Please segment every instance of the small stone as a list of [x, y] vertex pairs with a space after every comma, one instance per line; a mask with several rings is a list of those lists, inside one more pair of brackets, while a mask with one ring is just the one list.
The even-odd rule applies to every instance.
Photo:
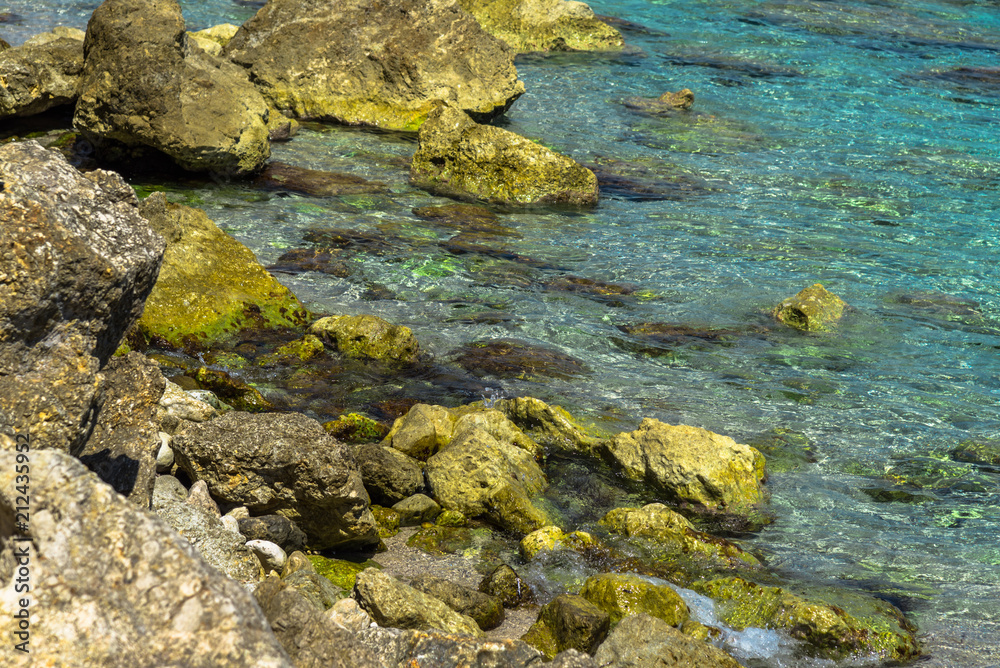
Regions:
[[288, 559], [287, 555], [281, 547], [269, 541], [261, 540], [250, 540], [246, 544], [257, 556], [266, 572], [274, 571], [278, 573], [282, 572]]
[[333, 605], [326, 613], [329, 619], [338, 626], [348, 631], [356, 633], [363, 631], [371, 627], [373, 622], [369, 614], [361, 608], [355, 599], [349, 597], [342, 599]]
[[299, 570], [303, 570], [315, 572], [314, 565], [305, 554], [300, 551], [296, 551], [291, 553], [288, 557], [284, 568], [281, 572], [281, 576], [285, 577]]
[[187, 503], [191, 505], [199, 508], [211, 514], [216, 517], [221, 517], [220, 509], [209, 493], [207, 483], [203, 480], [199, 480], [193, 484], [188, 494]]
[[235, 533], [240, 533], [238, 521], [233, 517], [229, 515], [224, 515], [221, 519], [223, 525], [229, 530]]
[[161, 473], [169, 472], [174, 463], [174, 453], [170, 446], [171, 436], [165, 432], [159, 432], [160, 444], [156, 458], [156, 472]]
[[456, 510], [444, 510], [435, 520], [435, 525], [446, 527], [464, 527], [468, 525], [468, 520], [464, 514]]
[[228, 512], [227, 515], [232, 517], [238, 521], [249, 517], [249, 510], [244, 506], [237, 506]]

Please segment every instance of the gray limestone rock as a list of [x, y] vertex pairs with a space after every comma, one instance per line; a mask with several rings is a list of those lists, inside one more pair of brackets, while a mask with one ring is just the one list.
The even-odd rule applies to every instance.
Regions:
[[637, 668], [655, 668], [697, 666], [701, 668], [740, 668], [741, 664], [723, 651], [704, 641], [689, 637], [659, 618], [644, 614], [638, 614], [625, 617], [593, 655], [597, 665], [626, 666]]
[[83, 31], [58, 26], [50, 33], [43, 33], [30, 39], [21, 46], [0, 51], [0, 119], [15, 116], [30, 116], [58, 106], [72, 104], [77, 98], [80, 76], [83, 66]]

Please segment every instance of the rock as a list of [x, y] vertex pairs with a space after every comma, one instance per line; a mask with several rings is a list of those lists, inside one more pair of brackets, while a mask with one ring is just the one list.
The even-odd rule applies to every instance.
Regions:
[[237, 410], [251, 412], [261, 412], [273, 409], [272, 405], [256, 388], [237, 377], [220, 370], [199, 367], [194, 373], [194, 377], [201, 389], [209, 391], [229, 406]]
[[688, 607], [682, 598], [667, 584], [657, 585], [642, 577], [630, 574], [610, 573], [603, 573], [588, 577], [579, 595], [609, 613], [611, 624], [616, 625], [624, 618], [635, 614], [644, 613], [663, 620], [672, 627], [680, 627], [689, 617]]
[[471, 617], [481, 629], [486, 630], [496, 628], [502, 624], [505, 616], [503, 606], [498, 598], [486, 594], [463, 586], [446, 579], [426, 574], [417, 576], [410, 581], [411, 586], [442, 601], [454, 611]]
[[598, 197], [598, 183], [594, 174], [571, 159], [516, 134], [498, 127], [480, 125], [459, 109], [441, 104], [433, 110], [420, 130], [418, 149], [413, 157], [410, 170], [410, 181], [416, 186], [451, 196], [476, 199], [504, 205], [529, 205], [564, 204], [588, 206], [596, 204]]
[[[0, 432], [0, 538], [7, 546], [18, 546], [30, 552], [31, 590], [30, 654], [5, 650], [5, 665], [15, 668], [43, 665], [88, 666], [147, 666], [180, 665], [205, 668], [222, 665], [292, 668], [261, 613], [242, 586], [206, 563], [193, 546], [158, 518], [128, 502], [76, 460], [61, 452], [40, 449], [31, 451], [31, 502], [30, 533], [14, 532], [16, 461], [12, 439]], [[17, 602], [14, 578], [7, 576], [0, 602], [0, 633], [10, 642], [17, 637]], [[5, 551], [3, 570], [10, 575], [14, 566], [12, 548]]]
[[325, 349], [321, 340], [314, 335], [308, 334], [303, 337], [276, 347], [273, 352], [257, 357], [255, 363], [259, 366], [265, 367], [278, 366], [300, 365], [323, 354]]
[[959, 444], [949, 452], [951, 457], [955, 461], [982, 465], [986, 470], [993, 470], [1000, 466], [1000, 439], [996, 438], [967, 439]]
[[199, 209], [169, 203], [161, 193], [154, 193], [142, 202], [141, 213], [168, 242], [162, 269], [139, 322], [139, 332], [149, 340], [169, 347], [196, 350], [232, 341], [245, 329], [300, 327], [306, 323], [308, 314], [297, 298], [262, 267], [249, 249], [222, 231]]
[[905, 661], [919, 655], [919, 645], [915, 635], [916, 629], [897, 608], [885, 601], [857, 592], [843, 590], [827, 592], [832, 602], [811, 598], [802, 598], [780, 587], [761, 586], [738, 576], [693, 583], [690, 588], [715, 600], [718, 619], [737, 629], [753, 626], [787, 631], [792, 637], [809, 642], [820, 656], [835, 660], [866, 657], [870, 660], [876, 657], [882, 661]]
[[776, 427], [759, 434], [748, 440], [747, 444], [761, 452], [765, 457], [768, 472], [778, 473], [798, 470], [810, 464], [815, 464], [819, 459], [816, 446], [805, 434], [783, 427]]
[[656, 503], [639, 508], [617, 508], [608, 512], [599, 523], [615, 534], [648, 539], [654, 542], [665, 552], [664, 556], [674, 561], [683, 562], [689, 571], [704, 569], [760, 568], [762, 564], [757, 558], [730, 541], [695, 530], [689, 520], [662, 504]]
[[164, 432], [159, 432], [160, 445], [157, 451], [155, 463], [157, 473], [166, 473], [170, 471], [174, 463], [174, 454], [170, 445], [171, 439], [170, 435]]
[[435, 629], [449, 633], [481, 636], [482, 632], [473, 619], [454, 611], [441, 601], [400, 582], [376, 569], [370, 568], [358, 574], [354, 594], [360, 605], [379, 625], [405, 629], [428, 630]]
[[526, 668], [538, 666], [541, 661], [539, 652], [525, 643], [517, 640], [497, 640], [461, 635], [442, 634], [437, 632], [374, 627], [359, 634], [359, 640], [375, 653], [379, 665], [389, 668], [410, 668], [416, 666], [424, 666], [436, 668]]
[[429, 497], [423, 494], [415, 494], [393, 505], [392, 510], [396, 511], [399, 515], [400, 526], [419, 526], [426, 522], [433, 522], [441, 512], [441, 506]]
[[649, 668], [697, 666], [701, 668], [741, 668], [741, 664], [723, 651], [706, 642], [691, 638], [662, 620], [647, 614], [636, 614], [624, 618], [594, 654], [594, 662], [602, 666], [627, 666], [637, 668]]
[[503, 41], [517, 53], [524, 53], [540, 51], [616, 51], [624, 48], [624, 41], [619, 31], [598, 19], [587, 4], [571, 0], [458, 0], [463, 9], [473, 15], [486, 31]]
[[215, 500], [211, 498], [205, 480], [199, 480], [192, 485], [188, 493], [186, 500], [187, 503], [221, 519], [221, 512]]
[[32, 141], [0, 145], [0, 226], [3, 242], [0, 258], [0, 339], [0, 413], [12, 431], [31, 433], [39, 447], [78, 453], [97, 420], [102, 380], [97, 375], [143, 310], [143, 303], [155, 281], [163, 252], [163, 243], [139, 213], [134, 191], [116, 174], [99, 170], [82, 175], [60, 155]]
[[160, 408], [158, 414], [161, 425], [168, 416], [175, 423], [174, 433], [183, 421], [198, 422], [203, 422], [218, 416], [219, 412], [215, 407], [198, 399], [173, 382], [166, 382], [163, 393], [158, 403]]
[[657, 98], [630, 97], [624, 100], [625, 106], [631, 109], [655, 115], [669, 114], [679, 111], [688, 111], [694, 104], [694, 93], [689, 89], [685, 88], [677, 92], [666, 92]]
[[356, 446], [354, 453], [364, 485], [373, 503], [386, 506], [390, 506], [424, 490], [423, 466], [421, 462], [393, 448], [375, 444]]
[[274, 631], [275, 635], [290, 657], [296, 668], [377, 668], [381, 666], [371, 651], [356, 639], [354, 635], [333, 623], [326, 614], [318, 610], [285, 581], [273, 576], [260, 584], [253, 595]]
[[436, 518], [434, 522], [436, 526], [454, 528], [464, 527], [468, 525], [468, 519], [464, 514], [459, 511], [453, 510], [443, 510]]
[[316, 549], [373, 545], [378, 542], [377, 529], [369, 508], [369, 500], [348, 447], [333, 441], [316, 421], [298, 414], [257, 414], [230, 412], [209, 422], [191, 425], [174, 439], [174, 448], [179, 466], [194, 480], [205, 480], [214, 496], [227, 503], [245, 505], [251, 512], [281, 514], [296, 523], [308, 536], [310, 546]]
[[276, 544], [289, 553], [304, 549], [306, 544], [306, 536], [298, 526], [289, 519], [281, 515], [272, 514], [255, 517], [249, 517], [238, 520], [239, 531], [249, 540], [265, 540]]
[[691, 504], [734, 514], [743, 514], [766, 500], [762, 483], [764, 476], [764, 457], [756, 450], [726, 437], [701, 428], [683, 425], [673, 426], [647, 417], [636, 431], [620, 434], [598, 446], [598, 450], [609, 463], [622, 471], [626, 478], [649, 485], [673, 502]]
[[525, 561], [530, 561], [541, 552], [568, 549], [581, 551], [596, 544], [595, 539], [588, 533], [580, 531], [574, 531], [567, 534], [560, 528], [556, 526], [545, 526], [534, 531], [523, 537], [519, 544], [520, 554]]
[[356, 315], [354, 316], [333, 316], [322, 318], [313, 323], [309, 331], [325, 341], [330, 342], [345, 356], [357, 358], [366, 358], [410, 364], [416, 362], [419, 354], [419, 345], [411, 330], [407, 327], [392, 324], [379, 317], [371, 315]]
[[263, 576], [260, 561], [247, 546], [243, 536], [228, 529], [222, 522], [217, 512], [213, 514], [197, 504], [187, 503], [187, 494], [179, 498], [184, 491], [174, 477], [162, 476], [157, 479], [153, 497], [152, 510], [162, 519], [195, 547], [206, 562], [233, 579], [243, 582], [258, 582]]
[[448, 204], [450, 205], [421, 207], [412, 209], [412, 213], [418, 217], [441, 227], [460, 230], [464, 232], [475, 232], [497, 236], [514, 237], [522, 237], [516, 230], [500, 223], [497, 215], [485, 207], [465, 204]]
[[458, 510], [468, 517], [485, 515], [504, 529], [524, 534], [551, 523], [546, 513], [531, 501], [547, 487], [547, 480], [530, 453], [505, 440], [499, 440], [477, 426], [470, 425], [457, 432], [450, 444], [427, 460], [426, 477], [432, 495], [444, 508]]
[[205, 51], [214, 56], [220, 56], [223, 49], [237, 32], [239, 27], [229, 23], [224, 23], [197, 31], [187, 33], [189, 39], [194, 39], [198, 45]]
[[161, 445], [156, 410], [166, 384], [156, 364], [138, 353], [132, 352], [125, 356], [112, 358], [102, 372], [104, 378], [103, 389], [99, 400], [97, 422], [87, 442], [77, 455], [81, 461], [124, 496], [141, 507], [150, 508], [157, 465], [157, 454]]
[[372, 623], [371, 617], [360, 607], [356, 600], [348, 597], [342, 599], [333, 605], [327, 612], [327, 617], [336, 625], [354, 634], [357, 634], [371, 627]]
[[282, 254], [275, 263], [267, 267], [268, 271], [294, 275], [305, 272], [314, 271], [329, 274], [341, 278], [346, 278], [352, 275], [353, 271], [352, 267], [340, 259], [338, 253], [323, 249], [311, 248], [304, 249], [294, 249]]
[[324, 429], [333, 437], [344, 442], [368, 444], [382, 440], [389, 433], [389, 428], [373, 419], [358, 413], [349, 413], [340, 416], [335, 420], [323, 424]]
[[336, 586], [346, 591], [354, 590], [357, 575], [368, 568], [382, 568], [379, 564], [369, 559], [362, 562], [329, 558], [314, 554], [307, 557], [314, 571], [326, 578]]
[[826, 290], [821, 284], [817, 283], [801, 291], [794, 296], [784, 300], [772, 312], [773, 317], [784, 324], [803, 331], [825, 331], [842, 316], [846, 303], [836, 295]]
[[454, 417], [448, 408], [424, 404], [416, 404], [408, 410], [405, 416], [397, 419], [383, 443], [415, 459], [424, 461], [450, 443], [454, 433]]
[[[571, 648], [561, 652], [550, 662], [545, 664], [546, 668], [599, 668], [599, 665], [589, 655]], [[602, 664], [606, 666], [609, 664]]]
[[452, 0], [394, 0], [374, 5], [357, 0], [333, 4], [311, 3], [300, 0], [273, 0], [243, 25], [224, 52], [232, 61], [246, 68], [263, 95], [275, 106], [292, 117], [412, 131], [417, 129], [438, 100], [447, 100], [485, 122], [502, 113], [524, 92], [508, 48], [488, 34]]
[[357, 176], [304, 168], [273, 160], [254, 181], [254, 185], [262, 189], [286, 191], [319, 197], [388, 192], [388, 185], [378, 182], [371, 182]]
[[489, 341], [475, 341], [465, 344], [459, 351], [456, 361], [463, 368], [479, 376], [494, 376], [498, 378], [514, 378], [525, 380], [542, 381], [549, 378], [568, 380], [578, 376], [589, 374], [590, 370], [581, 360], [551, 348], [537, 346], [511, 339], [498, 339]]
[[371, 509], [377, 523], [380, 538], [385, 539], [397, 535], [399, 531], [400, 523], [400, 513], [391, 508], [387, 508], [377, 505], [372, 505]]
[[282, 576], [284, 583], [293, 588], [301, 594], [319, 611], [324, 612], [332, 608], [338, 601], [343, 599], [346, 595], [345, 591], [339, 588], [327, 578], [317, 573], [313, 570], [299, 569]]
[[546, 446], [572, 451], [587, 453], [599, 442], [599, 438], [578, 423], [576, 419], [560, 406], [552, 406], [534, 397], [519, 397], [497, 401], [496, 408], [502, 412], [518, 427], [528, 433], [533, 440]]
[[578, 595], [561, 594], [540, 609], [538, 618], [521, 639], [537, 649], [550, 660], [565, 649], [574, 649], [591, 655], [608, 634], [610, 623], [608, 614]]
[[269, 541], [263, 540], [248, 540], [246, 545], [257, 557], [265, 573], [269, 573], [273, 571], [280, 573], [284, 567], [287, 560], [287, 554], [281, 547]]
[[0, 51], [0, 119], [15, 116], [28, 116], [40, 113], [54, 107], [75, 103], [78, 93], [80, 74], [83, 68], [83, 45], [84, 33], [77, 29], [57, 27], [50, 33], [43, 33], [28, 40], [21, 46]]
[[292, 551], [289, 555], [284, 568], [280, 575], [281, 577], [285, 577], [299, 570], [305, 570], [311, 572], [316, 572], [311, 560], [302, 551]]
[[514, 569], [505, 563], [497, 567], [480, 582], [478, 589], [482, 592], [498, 598], [505, 608], [514, 608], [524, 605], [535, 603], [535, 596], [528, 583], [521, 579]]
[[258, 172], [270, 155], [267, 105], [241, 69], [196, 47], [186, 36], [179, 3], [169, 0], [150, 4], [141, 0], [106, 0], [92, 13], [84, 45], [85, 60], [73, 123], [106, 159], [125, 162], [151, 150], [165, 154], [185, 170], [208, 171], [233, 176]]

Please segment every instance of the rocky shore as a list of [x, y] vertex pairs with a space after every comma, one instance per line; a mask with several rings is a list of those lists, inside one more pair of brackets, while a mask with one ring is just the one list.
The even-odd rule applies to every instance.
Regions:
[[[479, 205], [592, 207], [599, 198], [598, 176], [570, 158], [491, 124], [525, 91], [513, 64], [513, 51], [621, 49], [622, 37], [579, 2], [390, 1], [369, 12], [363, 2], [323, 9], [302, 0], [271, 0], [245, 25], [197, 36], [186, 32], [178, 3], [105, 0], [83, 36], [64, 29], [0, 52], [0, 118], [18, 118], [73, 104], [74, 132], [46, 146], [21, 138], [0, 145], [0, 617], [8, 665], [368, 666], [737, 666], [747, 660], [733, 634], [766, 630], [792, 657], [849, 662], [904, 661], [920, 655], [915, 628], [892, 604], [848, 588], [822, 589], [788, 580], [739, 543], [739, 536], [775, 520], [768, 506], [768, 452], [701, 428], [645, 418], [633, 431], [610, 431], [533, 397], [520, 397], [445, 406], [410, 399], [373, 416], [338, 409], [335, 398], [366, 378], [371, 385], [422, 374], [579, 378], [590, 372], [578, 359], [508, 339], [468, 345], [446, 371], [424, 355], [413, 331], [372, 315], [312, 313], [240, 244], [201, 211], [156, 193], [141, 199], [121, 174], [156, 167], [314, 194], [379, 192], [384, 185], [268, 161], [271, 142], [291, 139], [300, 119], [419, 132], [409, 174], [412, 184], [466, 202], [413, 214], [461, 231], [446, 248], [536, 267], [538, 261], [510, 254], [492, 243], [514, 233]], [[774, 307], [775, 324], [814, 332], [832, 329], [849, 306], [817, 283]], [[641, 298], [641, 288], [570, 276], [547, 288], [615, 300]], [[625, 333], [631, 345], [656, 345], [671, 337], [710, 339], [731, 335], [647, 323]], [[585, 509], [571, 508], [555, 492], [574, 465], [588, 470]], [[344, 230], [316, 230], [325, 247], [377, 250], [384, 241]], [[340, 271], [331, 254], [287, 254], [281, 270]], [[262, 391], [252, 379], [266, 376], [281, 392]]]

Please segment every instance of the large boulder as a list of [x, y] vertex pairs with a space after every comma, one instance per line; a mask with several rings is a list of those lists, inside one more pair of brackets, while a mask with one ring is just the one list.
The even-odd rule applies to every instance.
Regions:
[[71, 28], [57, 27], [50, 33], [42, 33], [31, 38], [19, 47], [0, 51], [0, 119], [15, 116], [27, 116], [39, 113], [58, 106], [71, 104], [76, 101], [83, 64], [83, 31]]
[[573, 0], [458, 0], [463, 9], [473, 15], [485, 30], [505, 43], [518, 53], [542, 51], [563, 51], [572, 50], [595, 51], [622, 50], [625, 41], [617, 30], [595, 17], [594, 13], [587, 4]]
[[693, 505], [740, 515], [766, 500], [763, 484], [765, 458], [751, 446], [737, 443], [731, 438], [696, 427], [684, 425], [673, 426], [647, 417], [636, 431], [619, 434], [600, 445], [597, 450], [611, 464], [622, 471], [625, 477], [648, 485], [674, 503]]
[[706, 642], [689, 637], [657, 617], [641, 613], [626, 617], [615, 628], [593, 656], [599, 666], [628, 666], [632, 668], [657, 668], [697, 666], [701, 668], [741, 668], [741, 664], [723, 651]]
[[138, 326], [139, 332], [147, 339], [173, 347], [196, 350], [233, 340], [242, 330], [252, 328], [290, 328], [304, 325], [309, 315], [297, 298], [260, 265], [250, 250], [218, 228], [200, 209], [169, 203], [162, 193], [154, 193], [141, 202], [141, 212], [168, 242], [162, 269]]
[[0, 227], [3, 241], [0, 250], [0, 372], [0, 414], [5, 418], [2, 427], [22, 432], [30, 430], [39, 446], [78, 453], [95, 424], [101, 382], [96, 373], [110, 358], [125, 333], [142, 312], [144, 301], [155, 283], [165, 244], [138, 212], [138, 202], [131, 188], [116, 174], [99, 170], [82, 175], [59, 154], [30, 141], [0, 146]]
[[184, 169], [234, 175], [257, 172], [271, 155], [268, 134], [269, 107], [248, 79], [245, 71], [220, 58], [208, 54], [187, 37], [179, 3], [174, 0], [105, 0], [94, 12], [88, 24], [84, 48], [84, 68], [73, 123], [95, 146], [99, 154], [113, 160], [132, 160], [151, 149], [165, 154]]
[[162, 443], [159, 434], [158, 408], [166, 383], [157, 364], [138, 353], [132, 352], [125, 356], [112, 358], [101, 373], [103, 377], [103, 390], [98, 402], [97, 420], [93, 431], [77, 456], [104, 481], [138, 505], [147, 508], [151, 507], [156, 468], [156, 458]]
[[255, 414], [232, 411], [209, 422], [190, 425], [172, 441], [176, 460], [193, 480], [205, 480], [213, 496], [223, 502], [245, 506], [254, 514], [280, 514], [293, 521], [306, 533], [310, 547], [317, 549], [366, 546], [378, 543], [377, 527], [369, 507], [369, 498], [364, 488], [349, 447], [334, 441], [317, 421], [299, 414]]
[[568, 157], [502, 128], [479, 124], [460, 109], [441, 103], [428, 116], [419, 133], [419, 146], [411, 162], [410, 179], [413, 184], [449, 196], [471, 198], [504, 205], [565, 204], [578, 205], [594, 205], [598, 198], [598, 184], [595, 174]]
[[357, 575], [354, 594], [360, 605], [379, 625], [405, 629], [426, 630], [434, 629], [450, 633], [483, 636], [482, 631], [472, 618], [453, 610], [441, 600], [403, 583], [375, 568], [368, 568]]
[[457, 612], [471, 617], [481, 629], [486, 630], [496, 628], [504, 621], [505, 615], [503, 606], [499, 598], [463, 586], [447, 579], [426, 574], [422, 574], [411, 580], [410, 585], [416, 589], [432, 596], [440, 600]]
[[355, 447], [355, 455], [363, 482], [373, 503], [389, 507], [423, 490], [424, 486], [423, 466], [419, 461], [393, 448], [377, 444], [366, 444]]
[[[14, 508], [19, 504], [16, 444], [0, 433], [0, 538], [6, 548], [0, 556], [0, 630], [5, 640], [4, 665], [13, 668], [46, 665], [75, 666], [132, 666], [136, 668], [170, 665], [198, 667], [233, 666], [288, 668], [292, 665], [257, 606], [241, 585], [208, 565], [190, 544], [154, 515], [133, 506], [71, 456], [52, 450], [30, 451], [30, 519], [17, 526]], [[29, 580], [28, 592], [23, 591], [14, 574], [19, 571]], [[25, 642], [26, 652], [15, 651], [15, 643]]]
[[270, 0], [255, 16], [246, 22], [226, 47], [223, 54], [246, 69], [262, 94], [278, 109], [294, 117], [411, 131], [418, 129], [438, 100], [446, 100], [484, 122], [504, 112], [524, 92], [508, 47], [485, 32], [454, 0], [345, 0], [336, 4], [306, 0]]

